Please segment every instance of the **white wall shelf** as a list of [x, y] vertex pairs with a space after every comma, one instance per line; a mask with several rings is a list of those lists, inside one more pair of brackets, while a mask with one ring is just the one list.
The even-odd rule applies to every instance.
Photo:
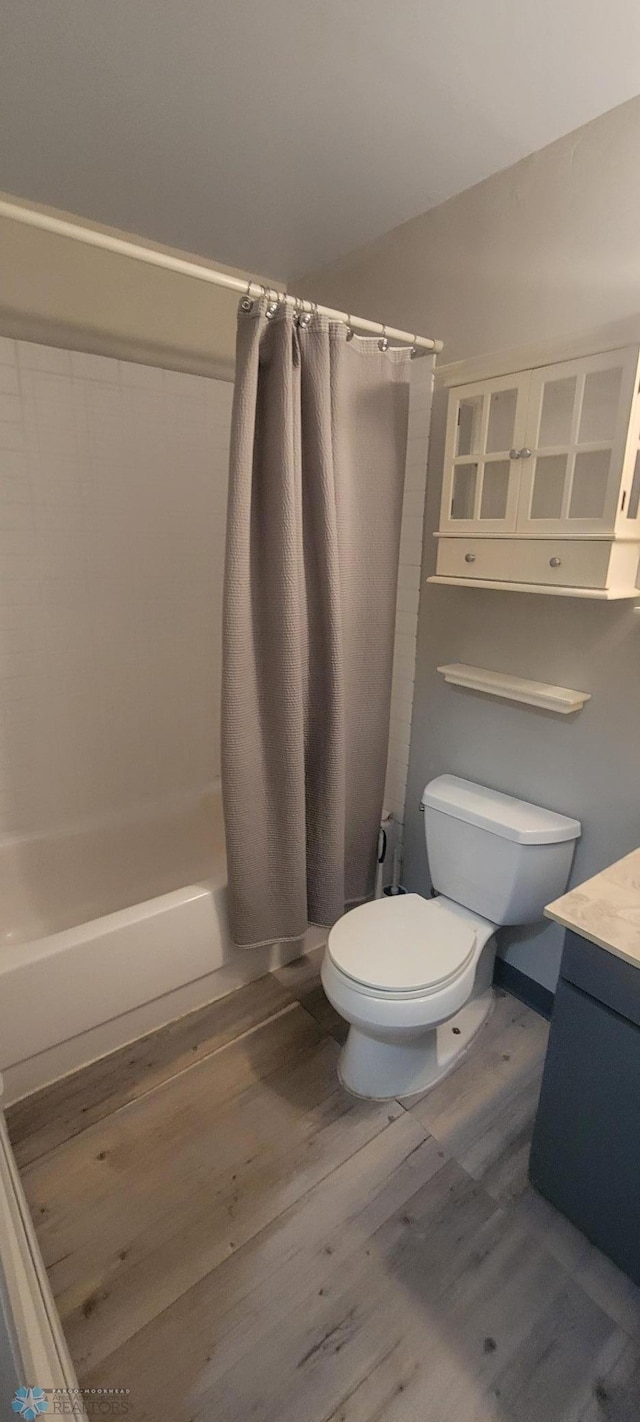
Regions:
[[438, 670], [449, 684], [549, 710], [565, 715], [578, 711], [590, 698], [590, 694], [558, 686], [543, 683], [464, 664], [455, 663], [439, 666]]

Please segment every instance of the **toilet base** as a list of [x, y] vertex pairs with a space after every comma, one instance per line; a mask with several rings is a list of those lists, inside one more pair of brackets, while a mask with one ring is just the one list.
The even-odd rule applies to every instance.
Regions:
[[406, 1097], [426, 1092], [450, 1072], [470, 1045], [491, 1011], [494, 1003], [494, 992], [490, 988], [479, 996], [473, 997], [450, 1019], [402, 1042], [384, 1041], [352, 1025], [339, 1061], [338, 1072], [341, 1083], [350, 1093], [366, 1099], [383, 1100]]

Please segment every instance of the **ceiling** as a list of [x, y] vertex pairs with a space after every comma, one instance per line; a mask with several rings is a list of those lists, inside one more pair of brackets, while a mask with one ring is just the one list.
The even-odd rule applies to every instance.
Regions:
[[369, 0], [3, 0], [0, 21], [0, 188], [258, 273], [289, 279], [341, 256], [640, 92], [640, 6], [633, 0]]

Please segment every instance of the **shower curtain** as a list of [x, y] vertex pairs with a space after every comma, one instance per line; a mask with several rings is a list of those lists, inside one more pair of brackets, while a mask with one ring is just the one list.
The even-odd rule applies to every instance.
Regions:
[[330, 926], [348, 907], [369, 898], [373, 892], [387, 753], [396, 594], [409, 399], [410, 355], [407, 350], [379, 349], [379, 341], [350, 336], [346, 325], [245, 298], [238, 316], [236, 379], [232, 426], [223, 626], [222, 773], [228, 868], [230, 928], [234, 942], [243, 948], [302, 937], [310, 922]]

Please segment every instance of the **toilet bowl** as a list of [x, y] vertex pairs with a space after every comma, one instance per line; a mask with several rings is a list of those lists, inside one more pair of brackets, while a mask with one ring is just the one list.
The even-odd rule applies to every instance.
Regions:
[[414, 894], [378, 899], [346, 913], [330, 931], [320, 976], [328, 999], [351, 1027], [338, 1065], [342, 1084], [356, 1095], [382, 1100], [425, 1092], [452, 1069], [484, 1023], [493, 1005], [492, 983], [497, 931], [501, 924], [534, 922], [541, 917], [545, 904], [565, 889], [575, 842], [582, 829], [577, 821], [452, 776], [442, 776], [426, 787], [422, 799], [427, 847], [433, 880], [442, 892], [430, 900]]
[[352, 1025], [338, 1070], [343, 1084], [355, 1094], [380, 1099], [425, 1091], [464, 1049], [493, 1007], [491, 986], [495, 948], [495, 925], [443, 897], [427, 900], [416, 894], [373, 901], [349, 912], [332, 928], [321, 972], [323, 987], [334, 1008]]

